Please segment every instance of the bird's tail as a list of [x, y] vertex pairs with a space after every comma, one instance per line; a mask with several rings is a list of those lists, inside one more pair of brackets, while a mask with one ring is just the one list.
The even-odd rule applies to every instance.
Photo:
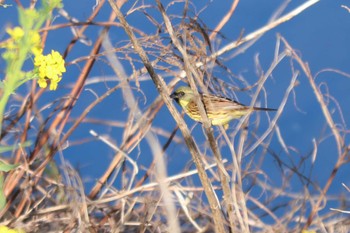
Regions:
[[277, 109], [269, 108], [265, 108], [255, 107], [252, 109], [259, 111], [277, 111]]

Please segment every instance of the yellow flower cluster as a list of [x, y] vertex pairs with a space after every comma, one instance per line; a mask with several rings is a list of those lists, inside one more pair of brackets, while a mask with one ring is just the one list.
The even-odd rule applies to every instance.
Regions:
[[25, 233], [23, 230], [11, 229], [5, 226], [0, 226], [0, 232], [3, 233]]
[[3, 46], [9, 50], [13, 50], [18, 49], [23, 42], [22, 41], [23, 37], [28, 37], [24, 39], [29, 39], [28, 43], [31, 50], [31, 51], [35, 57], [36, 56], [42, 53], [41, 42], [40, 34], [36, 31], [32, 31], [32, 30], [28, 32], [28, 35], [25, 35], [25, 31], [20, 27], [17, 27], [13, 28], [9, 28], [5, 31], [10, 35], [11, 39]]
[[11, 61], [17, 61], [21, 57], [23, 46], [28, 49], [26, 50], [34, 55], [35, 74], [38, 76], [38, 83], [41, 88], [46, 88], [48, 79], [50, 82], [50, 90], [56, 90], [58, 83], [61, 79], [62, 73], [66, 71], [64, 59], [62, 57], [58, 52], [52, 50], [51, 54], [45, 55], [42, 54], [41, 41], [40, 34], [36, 31], [30, 30], [26, 31], [21, 27], [17, 27], [13, 28], [9, 28], [5, 31], [10, 35], [10, 39], [1, 47], [8, 49], [3, 54], [4, 59]]
[[38, 82], [39, 86], [42, 88], [46, 88], [47, 84], [47, 80], [50, 80], [50, 90], [56, 90], [58, 83], [61, 79], [62, 73], [66, 72], [65, 63], [64, 59], [62, 57], [59, 52], [53, 50], [52, 49], [51, 54], [46, 55], [40, 54], [37, 56], [35, 56], [34, 63], [37, 69], [38, 77], [39, 75]]
[[6, 31], [11, 37], [14, 41], [18, 41], [20, 39], [24, 36], [24, 32], [22, 28], [20, 27], [15, 27], [14, 29], [10, 28], [7, 28]]
[[34, 31], [30, 31], [29, 34], [29, 35], [31, 42], [31, 52], [32, 52], [34, 56], [36, 56], [42, 53], [42, 48], [40, 42], [41, 44], [41, 38], [39, 33]]

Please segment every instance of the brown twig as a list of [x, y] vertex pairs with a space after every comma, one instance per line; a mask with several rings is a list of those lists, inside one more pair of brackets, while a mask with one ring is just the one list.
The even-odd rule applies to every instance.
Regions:
[[231, 6], [231, 7], [227, 13], [222, 19], [219, 23], [215, 28], [211, 34], [210, 33], [209, 39], [212, 40], [216, 37], [217, 34], [224, 26], [232, 16], [239, 2], [239, 0], [234, 0]]
[[204, 169], [203, 168], [198, 150], [194, 141], [191, 136], [189, 131], [185, 123], [175, 108], [169, 96], [169, 93], [165, 84], [163, 80], [157, 75], [150, 62], [146, 54], [142, 48], [139, 43], [127, 22], [117, 6], [110, 0], [109, 1], [113, 9], [117, 14], [120, 21], [134, 46], [135, 51], [139, 54], [144, 64], [164, 101], [171, 113], [174, 117], [178, 125], [184, 136], [187, 145], [191, 153], [199, 171], [199, 175], [203, 185], [205, 188], [208, 199], [213, 215], [215, 226], [217, 232], [225, 232], [224, 224], [216, 197]]
[[303, 70], [312, 88], [322, 110], [324, 116], [328, 124], [328, 125], [332, 132], [335, 139], [337, 145], [338, 155], [338, 159], [328, 179], [326, 184], [323, 188], [320, 196], [315, 204], [313, 205], [312, 210], [307, 220], [307, 222], [304, 226], [304, 229], [307, 229], [311, 225], [316, 214], [319, 210], [320, 205], [325, 196], [329, 189], [340, 167], [345, 163], [345, 159], [349, 153], [349, 147], [345, 147], [343, 138], [340, 134], [338, 129], [328, 108], [325, 102], [322, 94], [317, 87], [313, 77], [310, 69], [308, 66], [299, 56], [284, 38], [281, 38], [293, 58], [296, 60]]

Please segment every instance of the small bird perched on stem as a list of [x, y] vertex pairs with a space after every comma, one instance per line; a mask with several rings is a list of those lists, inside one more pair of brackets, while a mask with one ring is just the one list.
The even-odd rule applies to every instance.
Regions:
[[[208, 119], [211, 121], [212, 125], [222, 125], [226, 129], [228, 128], [228, 124], [231, 120], [239, 118], [253, 111], [276, 111], [276, 109], [269, 108], [249, 107], [228, 98], [223, 97], [209, 94], [204, 94], [200, 93], [200, 96], [207, 114]], [[172, 98], [181, 106], [189, 117], [198, 122], [202, 122], [202, 118], [198, 109], [194, 93], [190, 87], [186, 86], [181, 86], [173, 92], [170, 96]]]

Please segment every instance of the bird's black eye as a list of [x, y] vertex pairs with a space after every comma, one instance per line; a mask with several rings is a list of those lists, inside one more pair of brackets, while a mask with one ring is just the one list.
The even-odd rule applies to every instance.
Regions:
[[181, 90], [178, 94], [177, 92], [177, 97], [180, 98], [184, 96], [186, 94], [182, 91]]

